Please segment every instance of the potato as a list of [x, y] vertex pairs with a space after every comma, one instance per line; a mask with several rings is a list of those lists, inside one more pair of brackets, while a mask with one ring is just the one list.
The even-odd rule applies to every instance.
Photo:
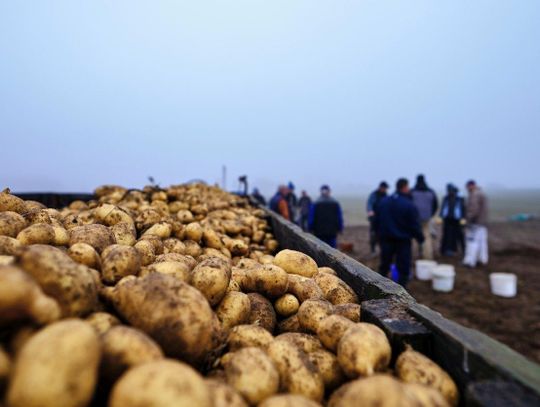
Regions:
[[164, 254], [171, 253], [175, 253], [179, 254], [184, 255], [186, 250], [185, 244], [180, 240], [176, 238], [172, 237], [174, 238], [169, 238], [164, 240], [163, 243], [163, 250]]
[[14, 238], [27, 226], [26, 220], [18, 213], [11, 211], [0, 212], [0, 236], [6, 236]]
[[152, 273], [146, 276], [137, 278], [130, 276], [123, 279], [115, 287], [108, 290], [106, 295], [112, 302], [118, 313], [133, 326], [150, 335], [161, 347], [168, 356], [178, 358], [196, 366], [203, 364], [206, 360], [207, 354], [213, 346], [213, 313], [206, 299], [199, 291], [183, 282], [172, 276], [159, 273]]
[[90, 244], [99, 254], [108, 246], [116, 243], [114, 235], [108, 227], [98, 224], [88, 224], [90, 225], [78, 226], [70, 230], [70, 246], [80, 242]]
[[323, 292], [313, 279], [307, 278], [294, 274], [288, 274], [288, 280], [289, 282], [287, 291], [295, 296], [298, 300], [301, 303], [308, 299], [318, 299], [323, 300], [324, 296]]
[[45, 295], [35, 281], [31, 277], [18, 267], [12, 266], [0, 266], [0, 326], [4, 326], [12, 323], [29, 319], [39, 324], [46, 324], [54, 321], [60, 318], [60, 308], [55, 300]]
[[193, 271], [192, 283], [193, 287], [197, 288], [206, 298], [212, 306], [217, 305], [223, 298], [227, 291], [231, 275], [231, 269], [230, 264], [219, 258], [214, 257], [203, 261], [196, 266]]
[[216, 231], [212, 229], [207, 228], [203, 230], [203, 234], [202, 241], [204, 242], [205, 246], [211, 248], [218, 249], [218, 250], [224, 247], [224, 245], [222, 240]]
[[136, 230], [135, 225], [131, 222], [119, 222], [110, 227], [115, 239], [116, 243], [121, 245], [132, 246], [136, 243]]
[[316, 262], [312, 258], [305, 254], [298, 251], [285, 249], [280, 251], [275, 255], [274, 264], [280, 267], [288, 273], [291, 274], [297, 274], [306, 277], [314, 277], [318, 272], [318, 268]]
[[255, 405], [274, 394], [278, 392], [280, 376], [271, 359], [266, 355], [264, 351], [256, 347], [248, 347], [236, 351], [225, 366], [226, 382], [242, 395], [251, 405]]
[[87, 317], [86, 320], [95, 330], [97, 334], [101, 336], [113, 327], [120, 324], [120, 321], [113, 315], [106, 312], [94, 312]]
[[248, 407], [248, 404], [244, 400], [240, 394], [232, 387], [225, 383], [213, 378], [206, 378], [205, 380], [206, 386], [210, 394], [212, 401], [212, 407]]
[[324, 300], [312, 300], [310, 299], [303, 302], [300, 306], [297, 315], [300, 326], [305, 330], [312, 333], [316, 333], [320, 323], [322, 320], [333, 313], [333, 308], [331, 304]]
[[0, 266], [4, 266], [13, 265], [15, 264], [15, 258], [14, 256], [0, 255]]
[[158, 222], [145, 231], [143, 235], [153, 235], [157, 236], [161, 239], [166, 239], [170, 237], [172, 233], [172, 226], [170, 223], [166, 222]]
[[249, 252], [249, 246], [243, 240], [239, 239], [228, 239], [226, 244], [226, 248], [230, 251], [232, 255], [237, 256], [243, 256], [248, 254]]
[[114, 284], [124, 277], [130, 275], [137, 275], [141, 267], [141, 257], [138, 251], [134, 247], [121, 245], [112, 245], [103, 252], [102, 259], [102, 265], [101, 269], [103, 282], [110, 284]]
[[241, 292], [242, 290], [240, 286], [236, 281], [231, 278], [230, 282], [229, 280], [229, 285], [227, 289], [227, 292], [235, 291], [237, 292]]
[[347, 330], [339, 342], [337, 350], [338, 360], [346, 375], [351, 378], [355, 378], [359, 376], [372, 376], [376, 371], [381, 371], [387, 368], [390, 362], [391, 356], [391, 346], [384, 332], [375, 325], [367, 323], [357, 323]]
[[196, 258], [202, 254], [202, 249], [200, 245], [196, 242], [189, 240], [185, 240], [184, 243], [186, 247], [185, 254], [193, 257]]
[[197, 243], [201, 241], [203, 234], [203, 229], [199, 222], [193, 222], [186, 225], [184, 230], [185, 236], [185, 238], [192, 241], [197, 242]]
[[53, 240], [53, 244], [57, 246], [68, 246], [69, 244], [70, 237], [68, 232], [64, 227], [58, 226], [54, 226], [53, 224], [53, 231], [54, 235]]
[[299, 301], [294, 295], [290, 294], [285, 294], [280, 297], [274, 302], [274, 308], [277, 313], [281, 316], [287, 317], [292, 315], [298, 312], [299, 306]]
[[324, 393], [324, 385], [321, 377], [316, 368], [308, 358], [306, 353], [298, 349], [295, 345], [283, 340], [278, 340], [269, 344], [267, 348], [267, 354], [273, 362], [277, 369], [280, 375], [280, 387], [281, 391], [302, 395], [312, 400], [319, 402], [322, 400]]
[[[161, 254], [155, 258], [155, 263], [171, 261], [180, 262], [186, 265], [191, 272], [198, 263], [192, 256], [175, 253], [168, 253], [166, 254]], [[228, 264], [228, 260], [226, 263]]]
[[18, 251], [24, 246], [16, 239], [11, 237], [5, 236], [0, 236], [0, 255], [11, 256], [17, 255]]
[[148, 240], [141, 240], [135, 243], [134, 247], [139, 253], [141, 261], [141, 265], [144, 266], [148, 265], [154, 262], [156, 255], [156, 250], [152, 242]]
[[317, 329], [317, 335], [318, 337], [325, 347], [335, 353], [339, 342], [346, 331], [354, 325], [354, 323], [345, 317], [337, 315], [331, 315], [321, 320]]
[[237, 325], [243, 324], [247, 322], [250, 314], [251, 306], [249, 297], [244, 293], [232, 291], [233, 292], [228, 292], [219, 304], [216, 310], [216, 314], [221, 322], [224, 329], [227, 330]]
[[337, 275], [336, 271], [329, 267], [319, 267], [318, 269], [319, 273], [323, 273], [330, 274], [336, 276], [338, 276]]
[[295, 314], [279, 322], [277, 328], [278, 333], [298, 332], [300, 333], [305, 332], [303, 328], [301, 327], [299, 323], [297, 314]]
[[259, 347], [264, 348], [273, 341], [272, 335], [265, 329], [259, 326], [253, 325], [237, 325], [231, 329], [227, 339], [227, 344], [230, 351], [235, 351], [242, 348], [249, 347]]
[[272, 303], [263, 296], [259, 294], [255, 293], [249, 293], [248, 296], [250, 300], [251, 306], [250, 314], [248, 319], [249, 323], [261, 326], [267, 330], [271, 333], [274, 331], [277, 319]]
[[360, 322], [361, 312], [361, 306], [358, 304], [340, 304], [334, 306], [334, 314], [342, 316], [354, 322]]
[[308, 353], [309, 359], [317, 369], [322, 379], [326, 389], [333, 390], [342, 384], [345, 380], [345, 376], [339, 364], [336, 356], [330, 352], [322, 349]]
[[55, 247], [43, 245], [33, 245], [27, 247], [23, 250], [19, 260], [21, 267], [35, 279], [41, 287], [44, 293], [54, 298], [58, 303], [61, 309], [63, 317], [72, 316], [84, 316], [95, 310], [98, 304], [98, 288], [95, 277], [90, 269], [73, 261], [67, 254]]
[[398, 356], [396, 363], [396, 374], [401, 380], [407, 383], [414, 383], [428, 386], [440, 392], [451, 406], [457, 406], [459, 399], [459, 394], [456, 384], [448, 374], [434, 362], [420, 353], [415, 351], [408, 345], [407, 349]]
[[301, 395], [291, 394], [280, 394], [271, 397], [262, 402], [258, 407], [319, 407], [322, 405]]
[[284, 270], [277, 266], [273, 265], [268, 265], [260, 266], [245, 269], [245, 278], [242, 285], [243, 289], [247, 292], [258, 292], [269, 298], [276, 298], [286, 293], [288, 286], [288, 275]]
[[342, 280], [338, 277], [327, 273], [318, 273], [313, 278], [313, 279], [321, 289], [326, 299], [334, 305], [352, 303], [358, 303], [358, 298], [355, 292]]
[[0, 212], [9, 211], [19, 213], [23, 213], [26, 211], [25, 202], [20, 198], [11, 194], [9, 189], [4, 189], [0, 194]]
[[163, 262], [156, 262], [142, 269], [139, 275], [142, 277], [151, 273], [157, 273], [168, 274], [173, 276], [178, 279], [187, 283], [190, 283], [191, 279], [191, 272], [189, 268], [185, 263], [176, 261], [165, 261]]
[[102, 352], [102, 356], [100, 370], [100, 377], [104, 377], [106, 381], [110, 383], [114, 382], [128, 369], [137, 365], [151, 361], [163, 359], [163, 353], [161, 349], [154, 341], [141, 331], [127, 326], [118, 325], [111, 328], [101, 336]]
[[158, 255], [162, 255], [164, 249], [163, 242], [162, 238], [156, 235], [152, 234], [144, 234], [144, 235], [140, 237], [139, 241], [148, 241], [153, 245], [156, 256]]
[[117, 206], [110, 204], [105, 203], [100, 205], [94, 210], [94, 214], [97, 221], [105, 225], [109, 226], [113, 226], [117, 224], [122, 223], [134, 224], [134, 221], [130, 214], [125, 210]]
[[353, 407], [357, 406], [376, 407], [380, 406], [397, 407], [444, 407], [448, 405], [442, 397], [435, 391], [426, 387], [424, 389], [400, 382], [391, 376], [378, 374], [367, 378], [363, 378], [346, 383], [334, 392], [330, 398], [328, 403], [328, 407]]
[[101, 259], [99, 255], [93, 247], [88, 244], [84, 243], [74, 243], [68, 250], [68, 255], [76, 262], [97, 270], [101, 270]]
[[283, 340], [288, 342], [292, 344], [299, 349], [306, 353], [310, 353], [315, 351], [324, 350], [323, 346], [319, 339], [312, 335], [304, 333], [283, 333], [274, 338], [277, 340]]
[[28, 225], [32, 225], [34, 224], [41, 223], [52, 224], [52, 221], [47, 210], [43, 209], [33, 209], [22, 213], [22, 215], [25, 219]]
[[24, 326], [17, 328], [15, 332], [11, 336], [9, 344], [9, 348], [12, 354], [15, 355], [22, 349], [25, 343], [38, 331], [38, 327], [31, 325], [24, 325]]
[[55, 238], [55, 233], [54, 229], [51, 225], [43, 223], [37, 223], [23, 229], [17, 236], [17, 240], [23, 245], [42, 244], [54, 244]]
[[194, 218], [193, 214], [188, 210], [186, 209], [182, 209], [177, 212], [176, 216], [181, 223], [186, 224], [193, 222]]
[[88, 404], [91, 400], [97, 379], [97, 374], [100, 357], [100, 346], [98, 338], [93, 328], [86, 322], [76, 319], [66, 319], [49, 325], [31, 337], [25, 344], [18, 354], [13, 369], [6, 399], [10, 407], [53, 406], [83, 406]]
[[165, 359], [141, 364], [130, 369], [117, 381], [111, 393], [109, 401], [109, 407], [142, 406], [161, 407], [192, 406], [211, 407], [212, 403], [210, 394], [202, 376], [190, 366], [176, 360]]

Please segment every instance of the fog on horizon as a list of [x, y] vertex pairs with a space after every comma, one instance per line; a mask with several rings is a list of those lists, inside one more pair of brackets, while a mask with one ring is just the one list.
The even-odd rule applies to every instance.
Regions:
[[240, 1], [228, 2], [104, 2], [3, 2], [0, 6], [0, 138], [2, 148], [1, 186], [17, 191], [90, 191], [99, 184], [114, 183], [135, 187], [145, 185], [149, 175], [164, 186], [196, 178], [221, 183], [223, 165], [227, 165], [227, 189], [238, 189], [237, 177], [247, 173], [251, 187], [258, 186], [268, 195], [280, 183], [291, 181], [314, 194], [326, 182], [340, 195], [364, 193], [384, 178], [393, 185], [398, 176], [410, 177], [423, 172], [432, 186], [440, 191], [448, 181], [462, 186], [471, 177], [487, 188], [540, 188], [540, 2], [472, 2], [278, 1]]

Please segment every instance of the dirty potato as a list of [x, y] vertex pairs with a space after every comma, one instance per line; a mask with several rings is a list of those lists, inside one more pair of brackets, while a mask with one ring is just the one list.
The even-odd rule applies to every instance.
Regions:
[[88, 244], [84, 243], [74, 243], [68, 250], [68, 255], [76, 262], [97, 270], [101, 270], [101, 259], [98, 253], [93, 247]]
[[231, 276], [231, 268], [229, 263], [219, 258], [213, 257], [215, 258], [209, 258], [203, 261], [196, 266], [193, 271], [192, 283], [193, 287], [197, 288], [207, 299], [212, 306], [216, 305], [222, 300], [226, 293]]
[[50, 224], [42, 223], [37, 223], [27, 227], [19, 232], [17, 236], [17, 240], [23, 245], [44, 244], [54, 244], [55, 238], [55, 233], [54, 229]]
[[313, 277], [314, 280], [321, 289], [326, 299], [334, 305], [352, 303], [358, 303], [358, 298], [355, 292], [342, 280], [338, 277], [328, 273], [319, 273]]
[[251, 304], [251, 308], [248, 320], [249, 323], [261, 326], [273, 334], [277, 319], [275, 312], [271, 302], [263, 296], [257, 293], [249, 293], [248, 296]]
[[333, 307], [328, 301], [322, 300], [312, 300], [310, 299], [303, 302], [300, 306], [297, 314], [300, 326], [305, 330], [312, 333], [316, 333], [319, 325], [322, 320], [333, 313]]
[[100, 254], [106, 247], [116, 243], [114, 235], [108, 227], [100, 224], [88, 224], [90, 225], [78, 226], [70, 229], [70, 239], [69, 246], [79, 242], [86, 243], [93, 247]]
[[274, 303], [275, 310], [280, 316], [287, 317], [297, 313], [300, 305], [298, 299], [293, 295], [287, 293], [278, 298]]
[[291, 274], [297, 274], [306, 277], [314, 277], [318, 272], [318, 268], [316, 262], [311, 257], [301, 252], [287, 249], [279, 251], [274, 257], [274, 264], [280, 267], [288, 273]]
[[139, 252], [134, 247], [121, 245], [111, 245], [102, 256], [102, 266], [101, 268], [102, 278], [105, 283], [114, 284], [121, 280], [124, 277], [130, 275], [137, 275], [141, 267], [141, 260]]
[[6, 236], [16, 238], [21, 231], [27, 227], [27, 223], [23, 216], [18, 213], [11, 211], [0, 211], [0, 236]]
[[264, 348], [273, 341], [273, 336], [265, 329], [259, 326], [253, 325], [238, 325], [233, 327], [228, 335], [227, 344], [230, 351], [235, 351], [242, 348], [249, 347], [259, 347]]
[[211, 398], [213, 407], [248, 407], [248, 404], [244, 400], [240, 394], [231, 386], [221, 381], [214, 378], [205, 378], [205, 382]]
[[361, 306], [358, 304], [340, 304], [334, 306], [334, 314], [342, 316], [354, 322], [360, 322], [361, 312]]
[[237, 325], [243, 324], [248, 321], [251, 309], [251, 303], [247, 294], [235, 291], [229, 291], [219, 304], [216, 310], [216, 314], [221, 322], [224, 329], [227, 330]]
[[94, 328], [98, 335], [102, 335], [114, 326], [121, 324], [118, 318], [111, 314], [106, 312], [94, 312], [87, 317], [86, 321]]
[[331, 315], [320, 321], [316, 334], [325, 347], [335, 353], [339, 342], [346, 331], [354, 325], [354, 323], [345, 317], [337, 315]]

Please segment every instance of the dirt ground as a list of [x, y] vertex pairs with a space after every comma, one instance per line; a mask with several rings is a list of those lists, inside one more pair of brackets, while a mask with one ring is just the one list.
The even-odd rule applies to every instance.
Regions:
[[[490, 225], [489, 232], [490, 260], [488, 266], [472, 270], [461, 266], [461, 257], [452, 258], [444, 257], [435, 258], [440, 263], [453, 264], [456, 268], [456, 278], [454, 290], [450, 293], [442, 293], [431, 290], [431, 282], [412, 280], [407, 289], [418, 302], [426, 305], [448, 318], [468, 327], [477, 329], [502, 342], [540, 364], [540, 220], [523, 222], [501, 222]], [[355, 226], [346, 229], [339, 241], [344, 242], [351, 242], [355, 245], [350, 255], [376, 271], [380, 259], [370, 256], [368, 240], [368, 226]], [[518, 275], [518, 295], [514, 298], [501, 298], [490, 293], [489, 276], [490, 272], [510, 272]]]

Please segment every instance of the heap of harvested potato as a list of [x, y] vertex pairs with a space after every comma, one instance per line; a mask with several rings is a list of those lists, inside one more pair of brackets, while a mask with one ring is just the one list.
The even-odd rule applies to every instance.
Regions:
[[172, 186], [164, 190], [150, 187], [135, 191], [115, 186], [102, 186], [95, 191], [96, 200], [87, 203], [78, 201], [59, 211], [35, 202], [22, 200], [5, 191], [0, 194], [0, 398], [8, 407], [108, 405], [112, 407], [135, 406], [236, 406], [259, 405], [265, 407], [298, 406], [456, 406], [459, 391], [449, 375], [429, 359], [409, 347], [391, 367], [391, 346], [383, 331], [374, 325], [360, 322], [360, 307], [356, 294], [331, 268], [319, 267], [307, 254], [285, 249], [273, 255], [278, 247], [262, 210], [250, 206], [247, 200], [210, 186], [195, 184]]

